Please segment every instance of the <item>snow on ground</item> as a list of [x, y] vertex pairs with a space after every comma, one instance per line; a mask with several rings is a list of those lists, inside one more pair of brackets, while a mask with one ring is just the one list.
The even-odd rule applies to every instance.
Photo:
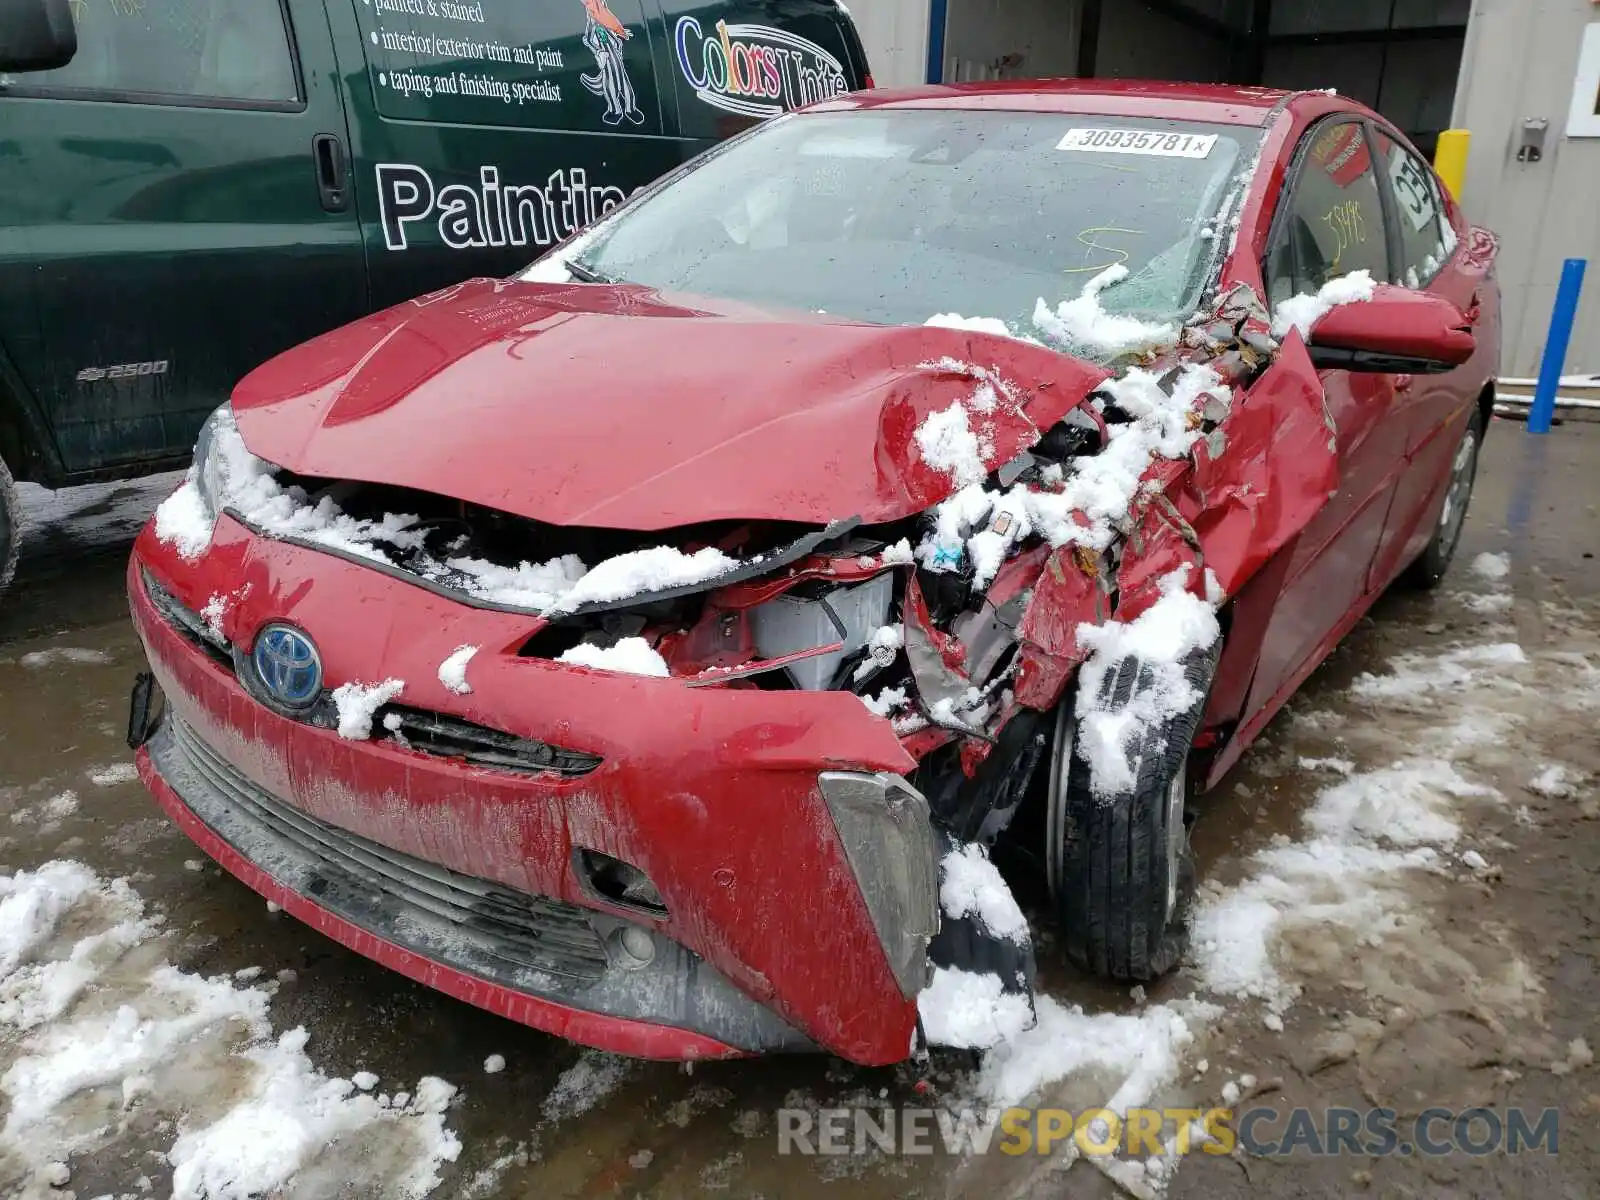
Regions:
[[546, 1122], [552, 1123], [583, 1115], [593, 1109], [615, 1091], [633, 1074], [637, 1065], [635, 1060], [593, 1049], [582, 1050], [575, 1063], [563, 1072], [543, 1102], [542, 1113]]
[[564, 652], [556, 662], [598, 670], [666, 678], [669, 674], [669, 669], [664, 659], [644, 637], [621, 638], [613, 646], [608, 648], [586, 643], [581, 643]]
[[54, 666], [58, 664], [89, 665], [104, 665], [113, 661], [107, 652], [96, 649], [76, 647], [53, 647], [47, 649], [26, 653], [18, 660], [24, 668], [36, 669]]
[[132, 762], [125, 761], [110, 764], [106, 766], [92, 770], [89, 774], [90, 781], [97, 786], [109, 787], [131, 782], [137, 778], [137, 769]]
[[175, 1200], [236, 1200], [269, 1194], [332, 1195], [358, 1175], [374, 1194], [419, 1198], [437, 1186], [439, 1169], [461, 1151], [444, 1115], [456, 1089], [425, 1076], [405, 1103], [381, 1103], [351, 1080], [326, 1077], [310, 1062], [304, 1028], [274, 1035], [268, 1014], [277, 983], [244, 986], [229, 976], [207, 978], [180, 970], [165, 960], [162, 924], [124, 880], [105, 881], [77, 862], [53, 861], [35, 870], [0, 876], [0, 1090], [6, 1099], [0, 1154], [42, 1184], [76, 1159], [92, 1160], [102, 1167], [120, 1154], [129, 1158], [129, 1183], [149, 1162], [129, 1147], [152, 1141], [165, 1148]]

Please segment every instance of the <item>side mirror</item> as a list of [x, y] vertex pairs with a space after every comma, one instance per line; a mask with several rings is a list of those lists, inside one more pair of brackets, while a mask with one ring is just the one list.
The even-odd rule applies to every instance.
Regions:
[[67, 65], [77, 52], [77, 38], [69, 0], [0, 0], [0, 73], [50, 70]]
[[1476, 344], [1470, 321], [1455, 305], [1439, 296], [1389, 285], [1377, 285], [1371, 300], [1338, 305], [1314, 323], [1307, 341], [1313, 364], [1322, 369], [1411, 374], [1441, 374], [1459, 367], [1474, 355]]

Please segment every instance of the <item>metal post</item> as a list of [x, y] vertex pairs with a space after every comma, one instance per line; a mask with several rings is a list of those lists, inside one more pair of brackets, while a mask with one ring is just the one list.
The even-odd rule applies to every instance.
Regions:
[[1532, 434], [1547, 434], [1551, 428], [1555, 404], [1564, 370], [1572, 332], [1576, 317], [1587, 264], [1586, 259], [1569, 259], [1565, 262], [1555, 303], [1541, 370], [1528, 421], [1528, 432]]
[[1435, 159], [1435, 167], [1442, 181], [1458, 204], [1462, 202], [1472, 136], [1470, 131], [1462, 129], [1453, 129], [1440, 132]]

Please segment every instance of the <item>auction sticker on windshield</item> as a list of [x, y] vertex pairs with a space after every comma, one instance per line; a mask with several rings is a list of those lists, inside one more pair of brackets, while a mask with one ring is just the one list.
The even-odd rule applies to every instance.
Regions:
[[1097, 128], [1073, 128], [1056, 145], [1059, 150], [1204, 159], [1210, 156], [1220, 135], [1179, 134], [1156, 131]]

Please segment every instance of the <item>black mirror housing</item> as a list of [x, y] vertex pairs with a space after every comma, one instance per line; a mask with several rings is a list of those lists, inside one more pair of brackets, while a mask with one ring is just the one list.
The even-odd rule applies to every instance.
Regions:
[[0, 0], [0, 73], [19, 73], [55, 69], [69, 64], [77, 52], [77, 38], [69, 0]]

